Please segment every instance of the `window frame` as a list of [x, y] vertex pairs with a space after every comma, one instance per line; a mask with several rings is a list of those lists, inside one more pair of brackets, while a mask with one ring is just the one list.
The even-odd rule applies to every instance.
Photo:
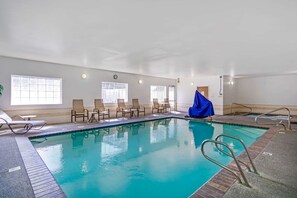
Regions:
[[[159, 103], [160, 102], [164, 101], [164, 98], [166, 98], [168, 94], [167, 93], [167, 86], [164, 85], [150, 85], [150, 101], [153, 102], [153, 98], [158, 98]], [[165, 93], [164, 91], [165, 94], [163, 98], [162, 100], [162, 98], [154, 97], [152, 95], [152, 88], [153, 86], [156, 87], [165, 87]]]
[[[52, 77], [36, 76], [24, 75], [16, 74], [12, 74], [11, 77], [11, 97], [10, 102], [11, 106], [19, 106], [42, 105], [61, 105], [63, 100], [63, 97], [62, 92], [63, 94], [62, 86], [63, 82], [62, 78]], [[30, 80], [43, 80], [46, 82], [48, 81], [46, 80], [51, 80], [55, 83], [54, 81], [59, 81], [59, 91], [56, 91], [59, 93], [59, 97], [54, 97], [55, 91], [55, 86], [53, 83], [53, 91], [48, 91], [47, 88], [44, 90], [46, 91], [41, 91], [39, 90], [39, 86], [42, 85], [38, 82], [36, 83], [36, 87], [37, 87], [35, 92], [37, 93], [37, 98], [35, 103], [30, 103], [30, 94], [34, 93], [30, 89]], [[20, 96], [20, 101], [19, 103], [14, 101], [13, 96], [14, 93], [12, 93], [18, 91], [14, 89], [14, 82], [13, 84], [14, 77], [16, 77], [20, 78], [20, 82], [22, 78], [28, 78], [29, 82], [29, 91], [28, 89], [29, 96], [29, 100], [27, 103], [23, 102], [22, 101], [22, 90], [21, 81], [20, 84], [20, 88], [19, 92]], [[53, 102], [49, 103], [46, 102], [46, 98], [47, 98], [46, 94], [50, 92], [52, 92], [53, 96], [49, 98], [53, 98]], [[40, 103], [38, 101], [40, 97], [38, 96], [40, 92], [44, 92], [45, 93], [45, 98], [44, 102]], [[54, 100], [54, 98], [58, 98], [59, 100], [59, 102], [55, 103]], [[46, 87], [49, 85], [46, 83], [45, 84], [41, 84], [44, 85]]]
[[[117, 99], [124, 99], [125, 102], [128, 102], [129, 98], [129, 84], [127, 83], [118, 82], [102, 81], [101, 84], [101, 98], [102, 98], [104, 103], [115, 104], [117, 103]], [[107, 90], [108, 89], [104, 89], [103, 86], [104, 83], [116, 84], [120, 84], [125, 85], [126, 89], [126, 94], [125, 92], [126, 98], [122, 98], [116, 97], [118, 98], [112, 98], [115, 100], [111, 101], [108, 100], [103, 96], [104, 92], [103, 90]]]

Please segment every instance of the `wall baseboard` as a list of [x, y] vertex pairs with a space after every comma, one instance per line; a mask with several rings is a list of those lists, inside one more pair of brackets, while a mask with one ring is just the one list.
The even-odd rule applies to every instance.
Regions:
[[[33, 109], [20, 109], [2, 110], [5, 112], [11, 117], [17, 119], [18, 115], [34, 115], [38, 116], [34, 119], [36, 120], [46, 120], [48, 124], [53, 124], [70, 123], [71, 119], [71, 108], [51, 108], [37, 109], [31, 108]], [[106, 109], [110, 109], [110, 114], [111, 118], [115, 118], [116, 116], [116, 106], [114, 106], [106, 105]], [[146, 115], [152, 114], [151, 113], [151, 104], [146, 104], [142, 105], [140, 106], [144, 106], [146, 111]], [[92, 111], [94, 107], [86, 107], [90, 112]], [[78, 119], [78, 123], [81, 120], [83, 119]]]

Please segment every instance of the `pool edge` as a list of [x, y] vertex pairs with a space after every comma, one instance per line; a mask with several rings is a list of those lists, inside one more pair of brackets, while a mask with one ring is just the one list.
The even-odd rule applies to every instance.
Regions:
[[[144, 121], [142, 122], [170, 118], [175, 118], [189, 120], [199, 120], [203, 122], [208, 122], [224, 124], [236, 125], [267, 129], [267, 131], [257, 140], [248, 148], [253, 160], [257, 157], [269, 142], [273, 136], [279, 129], [274, 127], [270, 128], [266, 126], [262, 126], [245, 123], [240, 123], [229, 121], [212, 120], [208, 120], [188, 118], [183, 117], [174, 115], [166, 115], [168, 116], [152, 117], [140, 120], [138, 119], [133, 119], [112, 123], [103, 124], [103, 125], [100, 124], [99, 128], [110, 127], [116, 126], [124, 124], [129, 124]], [[224, 195], [236, 181], [233, 175], [228, 172], [224, 170], [221, 170], [215, 175], [207, 182], [193, 193], [190, 197], [223, 197]], [[78, 130], [60, 131], [55, 133], [37, 134], [31, 135], [24, 137], [30, 143], [31, 147], [38, 156], [39, 160], [41, 160], [44, 167], [48, 170], [49, 174], [54, 180], [56, 184], [60, 189], [63, 194], [63, 197], [66, 197], [63, 191], [52, 175], [43, 161], [33, 146], [29, 139], [30, 138], [41, 137], [69, 133], [76, 131], [90, 130], [91, 129], [98, 128], [98, 125], [94, 126], [92, 125], [88, 127]], [[229, 163], [227, 167], [234, 168], [235, 165], [234, 161]], [[237, 157], [241, 158], [239, 159], [244, 159], [244, 153]], [[29, 173], [27, 172], [30, 180], [31, 180]], [[32, 186], [34, 193], [36, 192]], [[26, 161], [23, 157], [24, 163]]]
[[65, 198], [66, 196], [64, 192], [51, 173], [46, 165], [43, 161], [38, 153], [35, 149], [30, 141], [27, 137], [16, 136], [15, 139], [17, 143], [21, 156], [25, 166], [26, 171], [30, 181], [35, 197], [46, 197]]

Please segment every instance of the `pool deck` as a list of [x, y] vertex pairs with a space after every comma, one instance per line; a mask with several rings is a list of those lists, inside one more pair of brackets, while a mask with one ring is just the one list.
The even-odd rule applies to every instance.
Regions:
[[[292, 124], [293, 131], [284, 131], [282, 127], [272, 127], [252, 145], [248, 149], [258, 170], [258, 175], [244, 171], [252, 188], [246, 187], [238, 183], [235, 178], [228, 172], [224, 170], [221, 171], [194, 193], [191, 197], [296, 197], [297, 193], [297, 171], [296, 167], [297, 159], [295, 155], [297, 148], [297, 124]], [[119, 119], [113, 119], [102, 122], [94, 123], [71, 123], [55, 125], [49, 125], [43, 128], [42, 131], [32, 131], [24, 135], [15, 135], [7, 130], [0, 131], [0, 154], [1, 158], [0, 165], [0, 197], [65, 197], [64, 193], [32, 145], [28, 138], [46, 135], [56, 134], [107, 126], [114, 126], [126, 123], [131, 123], [171, 117], [177, 117], [184, 118], [185, 114], [155, 114], [138, 118], [127, 119], [125, 118]], [[257, 126], [253, 118], [241, 116], [214, 116], [212, 121], [223, 123], [236, 124], [248, 126]], [[228, 166], [234, 170], [235, 165], [232, 161]], [[246, 159], [246, 155], [242, 154], [239, 158]]]
[[[194, 193], [191, 197], [223, 197], [230, 198], [244, 197], [248, 198], [265, 197], [284, 197], [288, 198], [297, 196], [297, 171], [296, 167], [297, 159], [296, 155], [297, 143], [297, 124], [292, 124], [292, 131], [284, 131], [283, 127], [270, 127], [267, 132], [249, 147], [248, 150], [259, 174], [251, 173], [246, 170], [244, 172], [251, 187], [247, 187], [239, 183], [233, 175], [226, 170], [222, 170], [204, 185]], [[253, 118], [242, 116], [214, 116], [212, 121], [217, 122], [252, 126], [256, 126]], [[234, 161], [227, 166], [237, 172], [238, 172]], [[238, 158], [248, 163], [247, 155], [241, 154]]]

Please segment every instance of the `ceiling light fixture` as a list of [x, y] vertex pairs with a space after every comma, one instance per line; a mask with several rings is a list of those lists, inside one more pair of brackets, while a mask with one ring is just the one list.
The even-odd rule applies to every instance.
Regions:
[[82, 79], [86, 79], [87, 77], [87, 76], [84, 72], [81, 76]]
[[138, 83], [141, 84], [144, 82], [141, 80], [139, 80]]

